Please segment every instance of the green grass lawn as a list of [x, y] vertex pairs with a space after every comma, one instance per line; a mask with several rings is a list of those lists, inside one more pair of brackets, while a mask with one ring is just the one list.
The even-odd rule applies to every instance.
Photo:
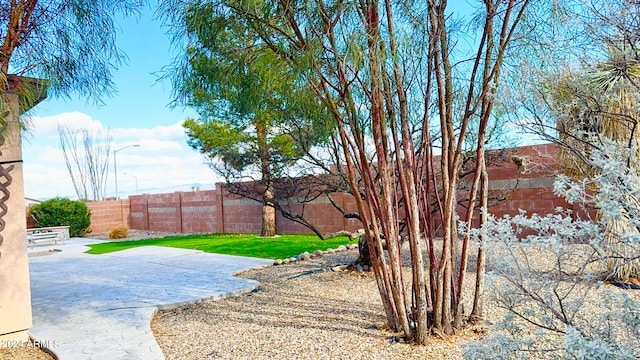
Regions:
[[273, 259], [281, 259], [295, 256], [306, 251], [312, 252], [318, 249], [323, 250], [349, 244], [349, 237], [341, 237], [322, 241], [315, 235], [283, 235], [273, 238], [262, 238], [258, 235], [252, 234], [202, 234], [185, 236], [131, 241], [111, 242], [89, 245], [91, 249], [85, 252], [91, 254], [103, 254], [143, 246], [162, 246], [189, 249], [201, 250], [205, 252]]

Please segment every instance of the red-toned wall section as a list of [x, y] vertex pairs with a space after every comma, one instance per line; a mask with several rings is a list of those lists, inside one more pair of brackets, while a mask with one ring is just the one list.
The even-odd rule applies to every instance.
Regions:
[[220, 198], [218, 189], [193, 192], [177, 192], [169, 194], [148, 194], [131, 196], [131, 228], [148, 230], [192, 233], [197, 232], [218, 232], [222, 230], [218, 215], [220, 208]]
[[[92, 229], [94, 233], [106, 232], [121, 224], [127, 224], [131, 229], [192, 233], [259, 233], [261, 229], [262, 208], [260, 203], [227, 193], [223, 185], [219, 184], [216, 189], [190, 192], [179, 192], [164, 194], [147, 194], [131, 196], [126, 200], [95, 202], [86, 203], [92, 212]], [[491, 195], [494, 199], [490, 205], [489, 210], [494, 216], [516, 215], [522, 208], [529, 213], [548, 214], [558, 207], [573, 208], [562, 199], [553, 193], [553, 180], [557, 171], [556, 166], [557, 148], [553, 145], [538, 145], [511, 149], [511, 160], [503, 163], [491, 165], [488, 169]], [[325, 197], [304, 205], [300, 204], [291, 206], [294, 212], [301, 213], [324, 234], [346, 229], [352, 231], [362, 227], [359, 221], [354, 219], [345, 219], [329, 202]], [[306, 227], [286, 219], [277, 214], [277, 232], [282, 234], [301, 233], [312, 233]], [[336, 192], [331, 198], [348, 212], [357, 212], [355, 201], [351, 195]], [[576, 216], [584, 216], [585, 212], [579, 209], [573, 209]], [[439, 222], [436, 216], [433, 220], [437, 227]], [[464, 210], [461, 206], [459, 213], [462, 218]]]
[[221, 208], [220, 201], [220, 190], [211, 190], [209, 191], [202, 191], [178, 193], [181, 206], [181, 213], [182, 225], [181, 232], [194, 233], [207, 233], [222, 232], [222, 229], [219, 212]]
[[[508, 215], [513, 216], [524, 210], [529, 214], [536, 213], [540, 215], [544, 215], [555, 212], [558, 207], [573, 209], [563, 198], [553, 194], [553, 184], [555, 176], [559, 173], [556, 160], [558, 152], [557, 146], [552, 144], [544, 144], [510, 149], [510, 161], [490, 165], [487, 170], [490, 181], [490, 192], [489, 213], [499, 218]], [[458, 211], [460, 217], [464, 219], [465, 209], [461, 206]], [[478, 223], [479, 215], [477, 211], [473, 220], [474, 225]], [[436, 228], [442, 223], [435, 217], [434, 221]]]
[[131, 208], [131, 228], [157, 231], [178, 232], [182, 232], [181, 204], [182, 196], [180, 192], [165, 194], [155, 194], [151, 195], [147, 194], [134, 196], [130, 196]]
[[225, 192], [224, 195], [221, 218], [223, 219], [223, 231], [227, 233], [261, 233], [262, 211], [262, 205], [258, 202]]
[[[217, 189], [192, 192], [179, 192], [168, 194], [147, 194], [130, 196], [130, 228], [157, 231], [196, 233], [224, 232], [229, 233], [257, 233], [261, 232], [262, 207], [259, 202], [227, 193], [221, 185]], [[358, 220], [346, 219], [325, 199], [319, 199], [304, 206], [304, 216], [308, 219], [323, 232], [332, 232], [345, 229], [354, 230], [361, 228]], [[276, 220], [278, 233], [284, 234], [299, 233], [311, 233], [312, 231], [301, 225], [286, 219], [279, 214]], [[348, 194], [332, 194], [333, 199], [344, 207], [346, 211], [356, 211], [354, 199]], [[292, 206], [295, 212], [302, 209], [302, 205]]]
[[[334, 208], [327, 198], [320, 198], [310, 203], [304, 204], [291, 205], [292, 213], [301, 214], [304, 218], [309, 220], [321, 233], [330, 233], [342, 230], [354, 231], [363, 227], [359, 220], [349, 219], [345, 219], [343, 215]], [[277, 231], [281, 234], [312, 233], [311, 230], [300, 224], [284, 218], [278, 212], [277, 217]], [[347, 212], [357, 212], [357, 210], [354, 197], [348, 194], [340, 193], [332, 193], [331, 198]]]
[[506, 197], [504, 201], [491, 201], [489, 211], [498, 218], [507, 215], [517, 215], [521, 208], [529, 213], [536, 213], [543, 215], [553, 212], [557, 207], [571, 207], [564, 200], [553, 193], [553, 184], [555, 176], [558, 172], [556, 162], [558, 150], [557, 146], [548, 144], [514, 148], [511, 156], [512, 161], [495, 165], [488, 168], [491, 195], [495, 198]]

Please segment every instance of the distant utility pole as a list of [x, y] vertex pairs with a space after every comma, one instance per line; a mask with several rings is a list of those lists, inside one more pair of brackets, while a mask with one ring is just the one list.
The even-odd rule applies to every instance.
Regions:
[[117, 164], [116, 155], [119, 151], [132, 147], [140, 147], [140, 145], [138, 144], [130, 144], [132, 145], [127, 145], [123, 147], [117, 149], [113, 151], [114, 163], [114, 167], [115, 187], [115, 198], [118, 199], [118, 190], [117, 169]]
[[137, 176], [129, 173], [122, 173], [125, 175], [129, 175], [133, 177], [135, 181], [135, 190], [137, 194], [138, 191], [138, 183]]

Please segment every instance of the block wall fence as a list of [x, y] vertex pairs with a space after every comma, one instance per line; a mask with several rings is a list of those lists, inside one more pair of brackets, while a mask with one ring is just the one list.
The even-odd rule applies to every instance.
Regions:
[[[132, 229], [186, 233], [259, 233], [261, 229], [261, 203], [228, 193], [221, 183], [215, 189], [199, 191], [133, 195], [127, 199], [86, 203], [92, 213], [91, 226], [93, 233], [107, 232], [119, 225], [126, 224]], [[575, 208], [553, 193], [553, 181], [557, 171], [556, 160], [559, 148], [551, 144], [512, 148], [511, 159], [516, 158], [520, 166], [513, 160], [503, 163], [493, 165], [488, 169], [491, 194], [506, 197], [500, 201], [493, 201], [489, 211], [499, 217], [506, 214], [515, 215], [521, 209], [542, 215], [553, 212], [557, 207], [570, 208], [575, 216], [581, 216], [585, 212]], [[358, 220], [345, 218], [323, 197], [305, 205], [305, 216], [323, 232], [333, 232], [341, 230], [353, 231], [362, 227]], [[284, 218], [278, 214], [276, 220], [278, 234], [311, 233], [309, 229]], [[356, 211], [355, 201], [350, 194], [337, 193], [332, 195], [333, 199], [347, 211]], [[434, 220], [437, 229], [438, 221]]]
[[[260, 233], [262, 208], [260, 203], [230, 194], [221, 185], [217, 189], [191, 192], [178, 192], [166, 194], [149, 194], [130, 196], [130, 228], [135, 229], [187, 233], [222, 233]], [[327, 201], [323, 199], [306, 205], [305, 214], [322, 232], [332, 232], [344, 229], [355, 230], [361, 227], [358, 221], [344, 219], [340, 213]], [[307, 228], [285, 219], [278, 214], [276, 220], [278, 233], [284, 234], [297, 233], [310, 233]], [[346, 194], [334, 194], [334, 200], [342, 203], [349, 209], [354, 206], [351, 196]]]

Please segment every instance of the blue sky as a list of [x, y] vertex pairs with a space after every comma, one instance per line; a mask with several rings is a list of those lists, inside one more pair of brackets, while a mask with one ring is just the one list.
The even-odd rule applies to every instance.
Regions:
[[[117, 152], [118, 192], [121, 197], [135, 192], [136, 180], [139, 193], [187, 191], [195, 184], [204, 189], [213, 188], [215, 183], [221, 181], [203, 162], [201, 155], [187, 146], [186, 137], [180, 125], [184, 119], [197, 116], [191, 109], [168, 109], [171, 98], [171, 84], [167, 81], [158, 83], [154, 74], [170, 63], [172, 58], [169, 40], [159, 21], [155, 20], [152, 8], [147, 8], [139, 18], [133, 17], [118, 21], [121, 30], [117, 35], [118, 47], [124, 51], [129, 60], [115, 73], [114, 80], [118, 91], [112, 97], [105, 97], [102, 105], [95, 105], [82, 98], [62, 99], [50, 98], [39, 104], [31, 113], [33, 127], [23, 141], [25, 197], [41, 199], [59, 196], [75, 198], [75, 192], [60, 150], [57, 127], [59, 123], [72, 128], [83, 129], [109, 130], [114, 137], [112, 149], [118, 149], [131, 144], [140, 144], [140, 147], [133, 147]], [[115, 183], [111, 156], [107, 187], [107, 196], [115, 195]]]

